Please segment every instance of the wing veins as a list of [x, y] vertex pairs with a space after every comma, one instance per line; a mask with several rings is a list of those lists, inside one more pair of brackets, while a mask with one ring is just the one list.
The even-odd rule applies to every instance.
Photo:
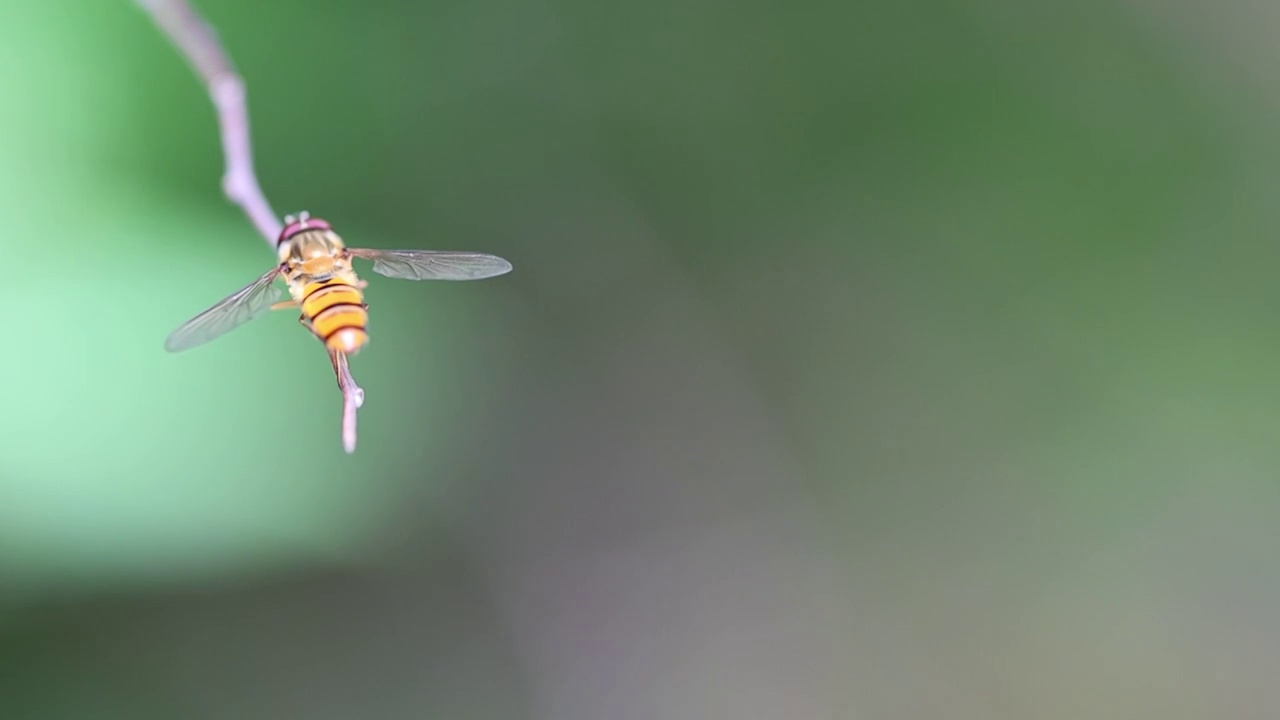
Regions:
[[265, 312], [281, 296], [281, 289], [273, 284], [281, 269], [277, 266], [236, 292], [222, 300], [185, 323], [171, 334], [166, 341], [165, 348], [171, 352], [180, 352], [208, 342], [222, 335]]
[[512, 265], [504, 259], [491, 254], [460, 251], [405, 250], [391, 250], [354, 248], [349, 251], [354, 255], [373, 262], [373, 271], [384, 276], [400, 279], [464, 281], [490, 278], [510, 272]]

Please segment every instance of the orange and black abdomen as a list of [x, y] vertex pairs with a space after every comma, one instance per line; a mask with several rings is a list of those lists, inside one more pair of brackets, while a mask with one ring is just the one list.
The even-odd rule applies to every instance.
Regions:
[[331, 280], [326, 282], [312, 283], [306, 287], [301, 306], [302, 315], [309, 321], [313, 333], [330, 349], [354, 355], [368, 340], [368, 311], [360, 289], [341, 281]]

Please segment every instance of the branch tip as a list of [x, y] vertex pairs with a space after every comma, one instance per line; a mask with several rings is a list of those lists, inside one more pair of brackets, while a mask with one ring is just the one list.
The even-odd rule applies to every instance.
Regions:
[[[135, 0], [192, 66], [205, 85], [217, 114], [226, 167], [221, 182], [224, 194], [240, 207], [273, 251], [283, 225], [270, 206], [262, 191], [254, 169], [249, 127], [246, 85], [212, 27], [187, 0]], [[364, 392], [353, 379], [345, 353], [331, 351], [330, 355], [343, 397], [343, 445], [347, 453], [353, 453], [356, 445], [356, 413], [364, 401]]]

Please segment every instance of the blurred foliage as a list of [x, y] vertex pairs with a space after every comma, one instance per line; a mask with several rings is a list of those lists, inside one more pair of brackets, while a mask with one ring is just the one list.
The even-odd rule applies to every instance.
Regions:
[[99, 701], [97, 716], [305, 717], [806, 717], [1273, 717], [1280, 701], [1268, 681], [1280, 668], [1271, 609], [1280, 597], [1275, 383], [1280, 339], [1272, 329], [1278, 85], [1272, 12], [1260, 5], [1210, 13], [1195, 3], [723, 3], [207, 1], [202, 4], [248, 80], [260, 179], [278, 212], [306, 209], [333, 222], [353, 245], [485, 250], [513, 260], [515, 273], [487, 283], [415, 284], [371, 278], [372, 344], [352, 365], [367, 393], [356, 456], [339, 447], [339, 396], [322, 349], [283, 312], [185, 355], [164, 354], [162, 340], [179, 323], [258, 275], [273, 257], [219, 190], [221, 159], [212, 107], [187, 65], [130, 2], [1, 4], [0, 218], [13, 267], [0, 291], [12, 314], [0, 442], [0, 625], [8, 624], [0, 694], [28, 717], [73, 717]]

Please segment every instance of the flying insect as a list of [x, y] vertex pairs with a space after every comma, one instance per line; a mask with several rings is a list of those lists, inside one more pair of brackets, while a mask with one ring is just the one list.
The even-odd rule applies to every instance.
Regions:
[[[387, 277], [414, 280], [480, 280], [505, 274], [513, 270], [510, 262], [494, 255], [471, 252], [422, 250], [389, 250], [348, 247], [327, 221], [303, 213], [288, 217], [276, 243], [279, 263], [257, 279], [182, 325], [169, 336], [164, 347], [171, 352], [181, 352], [206, 343], [271, 310], [299, 309], [299, 322], [325, 345], [330, 354], [356, 355], [368, 342], [368, 307], [363, 292], [368, 283], [358, 277], [353, 266], [355, 258], [372, 261], [372, 271]], [[281, 278], [291, 298], [279, 303], [283, 291], [275, 281]]]

